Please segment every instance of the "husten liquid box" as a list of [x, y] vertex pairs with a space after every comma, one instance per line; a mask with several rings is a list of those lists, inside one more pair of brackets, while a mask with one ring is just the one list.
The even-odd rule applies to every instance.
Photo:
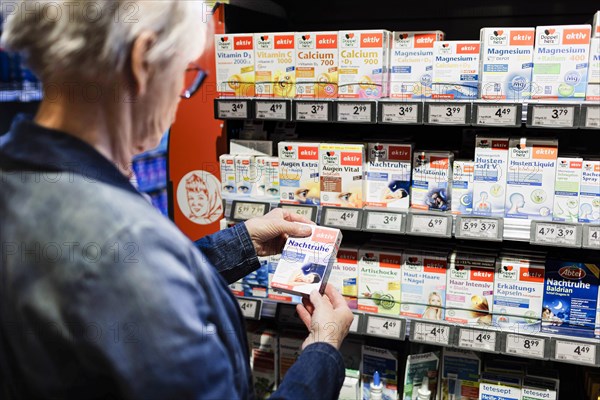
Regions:
[[225, 35], [215, 35], [215, 50], [216, 72], [217, 95], [221, 97], [231, 96], [240, 97], [253, 97], [255, 93], [255, 77], [254, 40], [252, 34], [227, 34]]
[[588, 84], [586, 92], [586, 101], [600, 101], [600, 37], [596, 37], [591, 39], [589, 62], [588, 80]]
[[434, 43], [434, 56], [432, 90], [432, 99], [451, 99], [468, 100], [477, 99], [478, 95], [479, 71], [480, 45], [480, 41], [438, 41]]
[[474, 171], [474, 161], [455, 160], [453, 164], [453, 177], [451, 203], [452, 214], [471, 214], [473, 210], [473, 193]]
[[335, 206], [355, 208], [362, 208], [364, 204], [363, 176], [364, 172], [364, 145], [360, 144], [321, 144], [319, 148], [319, 173], [321, 185], [320, 188], [321, 204], [324, 206]]
[[586, 161], [583, 162], [582, 173], [582, 178], [580, 188], [580, 203], [579, 222], [586, 223], [600, 223], [600, 161]]
[[557, 162], [554, 197], [553, 216], [553, 221], [570, 222], [578, 223], [579, 209], [579, 203], [580, 187], [582, 171], [583, 159], [576, 157], [558, 157]]
[[402, 144], [368, 143], [368, 161], [366, 167], [366, 195], [365, 197], [367, 206], [400, 209], [408, 209], [410, 205], [410, 186], [412, 153], [413, 147], [411, 144]]
[[400, 315], [401, 284], [400, 282], [401, 262], [402, 251], [370, 249], [372, 248], [364, 248], [359, 251], [358, 309], [364, 311], [375, 313], [394, 315]]
[[473, 195], [473, 214], [481, 216], [503, 216], [505, 203], [507, 171], [509, 138], [505, 138], [485, 137], [479, 136], [476, 138], [475, 153]]
[[236, 155], [234, 160], [235, 164], [236, 190], [237, 196], [250, 196], [253, 188], [258, 178], [257, 170], [255, 162], [255, 156], [251, 155]]
[[291, 204], [303, 204], [316, 205], [320, 204], [319, 158], [319, 143], [280, 142], [278, 145], [278, 152], [280, 163], [279, 180], [280, 184], [281, 202]]
[[296, 54], [296, 98], [337, 98], [338, 88], [338, 31], [331, 32], [304, 32], [295, 34]]
[[373, 375], [375, 371], [379, 371], [383, 386], [382, 393], [382, 399], [387, 400], [396, 400], [398, 397], [398, 355], [396, 352], [386, 349], [363, 345], [362, 350], [362, 400], [371, 400], [370, 391], [370, 385], [373, 379]]
[[234, 195], [236, 192], [236, 186], [235, 163], [235, 156], [228, 154], [224, 154], [219, 157], [220, 163], [220, 168], [222, 191], [222, 196], [226, 198], [226, 197]]
[[480, 32], [481, 47], [480, 74], [480, 99], [521, 101], [531, 97], [531, 81], [533, 66], [533, 56], [535, 32], [535, 28], [482, 28]]
[[333, 265], [331, 273], [328, 281], [342, 294], [347, 301], [350, 308], [355, 309], [358, 307], [358, 303], [357, 299], [358, 295], [358, 263], [359, 251], [357, 247], [351, 246], [341, 246], [338, 251], [336, 261]]
[[507, 174], [507, 188], [505, 204], [505, 214], [507, 218], [538, 220], [551, 220], [554, 201], [554, 190], [558, 149], [558, 139], [543, 139], [511, 138], [509, 142], [509, 154]]
[[481, 371], [481, 360], [475, 352], [458, 349], [443, 348], [441, 371], [441, 400], [479, 400], [479, 379]]
[[364, 31], [339, 31], [339, 78], [338, 97], [343, 98], [380, 98], [388, 96], [389, 73], [389, 54], [391, 46], [391, 32], [384, 30], [368, 30]]
[[589, 46], [590, 48], [591, 29], [590, 25], [562, 25], [560, 26], [537, 26], [536, 31], [536, 36], [534, 56], [534, 66], [532, 80], [532, 99], [584, 100], [587, 85]]
[[450, 152], [422, 151], [414, 153], [411, 194], [411, 207], [417, 209], [446, 211], [450, 210], [451, 204], [452, 176], [452, 166], [454, 155]]
[[433, 47], [434, 41], [444, 40], [444, 32], [440, 31], [423, 31], [415, 32], [397, 31], [393, 33], [393, 40], [390, 58], [390, 98], [413, 99], [417, 99], [430, 98], [432, 91], [431, 85], [432, 81], [434, 56], [433, 51]]
[[254, 33], [255, 62], [255, 96], [260, 97], [289, 98], [295, 97], [296, 67], [295, 39], [294, 33]]

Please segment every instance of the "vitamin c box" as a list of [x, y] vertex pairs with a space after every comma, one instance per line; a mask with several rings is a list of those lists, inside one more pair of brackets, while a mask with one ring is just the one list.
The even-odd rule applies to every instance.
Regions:
[[586, 101], [600, 101], [600, 37], [596, 37], [591, 39], [590, 51], [589, 60], [588, 83], [586, 94]]
[[400, 315], [401, 281], [401, 258], [402, 254], [400, 251], [386, 250], [379, 250], [368, 248], [364, 248], [359, 251], [358, 309], [364, 311], [375, 313], [394, 315]]
[[364, 145], [360, 144], [321, 144], [319, 148], [319, 167], [321, 203], [324, 206], [335, 206], [355, 208], [362, 208], [364, 204], [363, 194], [364, 154]]
[[414, 153], [411, 195], [411, 207], [415, 209], [449, 211], [451, 206], [452, 174], [453, 153], [447, 152], [422, 151]]
[[338, 31], [333, 32], [304, 32], [295, 34], [296, 54], [296, 98], [337, 98], [338, 88]]
[[220, 171], [221, 177], [222, 193], [223, 197], [231, 196], [236, 193], [236, 185], [235, 162], [235, 156], [228, 154], [224, 154], [219, 157], [220, 163]]
[[338, 252], [336, 261], [333, 266], [329, 281], [346, 299], [350, 308], [355, 309], [357, 308], [358, 286], [357, 284], [358, 280], [358, 248], [350, 246], [341, 246]]
[[432, 99], [445, 99], [450, 100], [454, 99], [465, 100], [477, 99], [478, 95], [480, 45], [480, 41], [438, 41], [434, 43], [434, 55], [432, 93]]
[[453, 177], [451, 203], [452, 214], [471, 214], [473, 209], [473, 192], [474, 170], [474, 161], [466, 161], [458, 160], [453, 162]]
[[557, 163], [554, 198], [553, 215], [553, 221], [570, 222], [578, 223], [579, 209], [579, 203], [580, 187], [582, 171], [583, 159], [574, 157], [558, 157]]
[[586, 223], [600, 223], [600, 161], [583, 161], [582, 178], [580, 188], [580, 203], [579, 222]]
[[229, 34], [225, 35], [215, 35], [215, 48], [217, 95], [221, 97], [229, 96], [242, 97], [253, 97], [255, 93], [255, 70], [253, 38], [251, 34]]
[[295, 69], [296, 61], [294, 33], [254, 33], [255, 62], [255, 91], [257, 97], [292, 98], [295, 97], [296, 70]]
[[279, 178], [281, 198], [281, 203], [296, 204], [303, 204], [316, 205], [320, 204], [319, 158], [319, 143], [283, 142], [278, 143], [278, 152], [280, 163]]
[[366, 195], [365, 197], [367, 206], [402, 209], [408, 209], [410, 205], [410, 186], [412, 151], [413, 149], [411, 144], [400, 144], [368, 143], [368, 161], [366, 167]]
[[473, 214], [481, 216], [503, 216], [505, 203], [507, 172], [509, 138], [484, 137], [478, 136], [476, 139], [474, 173], [473, 196]]

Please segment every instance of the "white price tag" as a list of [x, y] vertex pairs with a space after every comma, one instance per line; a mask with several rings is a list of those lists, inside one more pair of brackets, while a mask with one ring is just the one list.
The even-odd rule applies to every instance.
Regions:
[[528, 357], [543, 359], [545, 356], [545, 339], [537, 338], [514, 334], [507, 334], [506, 341], [505, 353]]
[[315, 222], [316, 218], [316, 206], [303, 206], [286, 204], [282, 204], [279, 206], [283, 209], [289, 210], [291, 212], [304, 217]]
[[329, 109], [329, 103], [318, 103], [302, 102], [298, 101], [300, 102], [296, 102], [296, 120], [303, 121], [328, 121]]
[[417, 214], [412, 214], [411, 233], [415, 233], [427, 235], [448, 236], [448, 225], [450, 222], [449, 216], [441, 216]]
[[516, 105], [504, 105], [500, 104], [494, 105], [487, 105], [477, 104], [477, 119], [476, 123], [479, 125], [500, 126], [507, 126], [516, 125], [517, 112], [518, 108]]
[[589, 226], [587, 229], [586, 246], [584, 247], [589, 248], [600, 249], [600, 226]]
[[429, 104], [428, 123], [444, 124], [465, 124], [467, 117], [467, 105], [458, 103], [456, 104]]
[[353, 321], [349, 329], [349, 332], [352, 333], [358, 333], [359, 324], [361, 316], [358, 314], [354, 314]]
[[326, 209], [325, 221], [324, 225], [332, 226], [336, 227], [357, 228], [359, 227], [359, 219], [360, 211], [358, 210], [337, 209], [331, 208]]
[[556, 360], [573, 361], [582, 364], [587, 364], [596, 365], [596, 345], [559, 340], [556, 340], [555, 357]]
[[382, 122], [389, 123], [418, 123], [418, 105], [414, 104], [391, 103], [383, 102], [379, 104], [382, 108], [381, 115]]
[[401, 232], [402, 221], [403, 215], [395, 213], [367, 211], [367, 218], [366, 229], [372, 230], [387, 231], [397, 233]]
[[337, 121], [344, 122], [372, 122], [372, 109], [373, 103], [352, 103], [338, 102], [337, 107]]
[[218, 117], [221, 119], [235, 118], [238, 119], [248, 119], [248, 101], [225, 101], [217, 100]]
[[496, 332], [468, 329], [461, 328], [459, 332], [459, 347], [464, 348], [474, 349], [488, 351], [495, 351], [496, 345]]
[[367, 320], [367, 324], [366, 333], [369, 335], [388, 337], [396, 339], [401, 339], [402, 327], [402, 320], [381, 317], [377, 317], [369, 315]]
[[254, 319], [260, 319], [261, 300], [254, 299], [238, 298], [237, 300], [243, 315], [245, 318]]
[[573, 246], [577, 246], [577, 236], [578, 230], [576, 225], [568, 225], [549, 223], [542, 223], [538, 222], [534, 224], [535, 228], [534, 242], [540, 244], [559, 244]]
[[450, 337], [450, 327], [448, 326], [438, 325], [419, 322], [415, 322], [414, 327], [415, 331], [414, 332], [413, 340], [423, 342], [436, 344], [441, 345], [448, 345]]
[[545, 106], [533, 105], [532, 126], [557, 127], [574, 127], [574, 118], [575, 110], [574, 106]]
[[234, 202], [233, 219], [236, 220], [245, 220], [264, 215], [268, 212], [268, 204], [264, 203], [244, 202], [239, 202]]
[[600, 128], [600, 106], [593, 107], [591, 106], [587, 106], [585, 122], [585, 127], [588, 128]]
[[497, 219], [493, 219], [470, 217], [460, 217], [459, 236], [481, 239], [498, 239], [499, 235], [500, 223]]
[[256, 118], [260, 119], [287, 120], [287, 102], [274, 102], [266, 101], [260, 100], [262, 101], [256, 101], [255, 105], [256, 109]]

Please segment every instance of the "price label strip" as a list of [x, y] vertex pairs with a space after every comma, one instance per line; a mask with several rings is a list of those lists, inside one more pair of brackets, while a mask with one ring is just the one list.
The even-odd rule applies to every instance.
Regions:
[[515, 355], [540, 359], [545, 359], [546, 339], [542, 338], [515, 334], [507, 334], [504, 352], [510, 355]]
[[313, 222], [317, 223], [317, 218], [318, 208], [317, 206], [305, 205], [297, 205], [287, 204], [281, 203], [279, 206], [280, 208], [291, 211], [291, 212], [309, 219]]
[[360, 333], [360, 328], [361, 324], [360, 323], [362, 318], [362, 314], [355, 313], [353, 314], [354, 316], [353, 321], [349, 329], [349, 332], [352, 333], [356, 334]]
[[583, 247], [593, 249], [600, 249], [600, 226], [594, 226], [584, 225], [584, 234]]
[[375, 103], [371, 102], [345, 102], [341, 101], [337, 103], [337, 122], [370, 123], [375, 122]]
[[441, 104], [427, 103], [427, 122], [430, 124], [459, 125], [464, 125], [469, 124], [470, 104], [462, 103], [449, 103]]
[[413, 324], [411, 328], [411, 341], [434, 344], [437, 345], [450, 345], [450, 337], [451, 327], [447, 325], [441, 325], [423, 322], [413, 321]]
[[570, 128], [574, 127], [576, 107], [574, 106], [565, 106], [559, 105], [555, 106], [545, 105], [529, 104], [531, 115], [529, 122], [529, 125], [533, 127], [549, 127]]
[[485, 126], [499, 126], [508, 127], [512, 126], [516, 127], [521, 125], [521, 116], [520, 107], [515, 104], [503, 104], [476, 104], [476, 115], [475, 124]]
[[326, 102], [315, 102], [295, 101], [295, 119], [298, 121], [311, 121], [326, 122], [330, 120], [330, 103]]
[[407, 233], [414, 235], [432, 236], [451, 237], [452, 231], [452, 216], [442, 214], [438, 215], [432, 214], [417, 214], [409, 213], [409, 226], [407, 230]]
[[403, 340], [405, 335], [405, 321], [400, 319], [390, 318], [369, 315], [367, 316], [366, 333], [368, 335], [389, 338], [399, 340]]
[[555, 340], [555, 360], [573, 362], [580, 364], [596, 365], [596, 360], [597, 350], [595, 344], [572, 342], [564, 340]]
[[248, 119], [250, 114], [250, 102], [246, 100], [226, 100], [216, 99], [215, 102], [216, 109], [215, 112], [217, 119]]
[[535, 244], [569, 247], [581, 247], [581, 225], [571, 224], [545, 223], [545, 222], [533, 221], [531, 227], [531, 242]]
[[585, 114], [585, 118], [582, 122], [581, 127], [589, 129], [600, 129], [600, 106], [582, 105], [582, 109]]
[[497, 218], [483, 218], [475, 217], [457, 216], [456, 236], [460, 238], [471, 239], [501, 241], [503, 238], [503, 219]]
[[380, 112], [379, 119], [379, 123], [398, 124], [417, 124], [421, 123], [422, 107], [422, 103], [411, 103], [389, 102], [379, 102], [379, 108]]
[[353, 230], [360, 230], [361, 224], [362, 210], [360, 209], [339, 208], [331, 207], [325, 207], [323, 210], [324, 215], [322, 225]]
[[389, 212], [374, 211], [370, 210], [365, 210], [366, 215], [365, 222], [363, 229], [370, 231], [393, 233], [404, 233], [404, 223], [405, 214]]
[[261, 315], [262, 306], [262, 302], [260, 299], [242, 298], [237, 298], [240, 308], [244, 317], [250, 319], [259, 320]]
[[270, 203], [248, 202], [239, 201], [235, 200], [232, 206], [232, 219], [236, 221], [244, 221], [251, 218], [258, 217], [264, 215], [270, 211]]
[[275, 101], [255, 100], [255, 115], [256, 119], [267, 120], [289, 120], [289, 101]]
[[461, 328], [460, 327], [458, 347], [469, 349], [475, 349], [481, 351], [496, 352], [496, 332], [490, 331]]

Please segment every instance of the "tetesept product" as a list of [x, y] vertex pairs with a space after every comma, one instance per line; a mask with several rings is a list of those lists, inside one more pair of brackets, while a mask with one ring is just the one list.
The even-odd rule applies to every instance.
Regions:
[[585, 160], [583, 163], [580, 190], [580, 201], [579, 222], [586, 223], [600, 223], [600, 160], [594, 161]]
[[224, 154], [219, 157], [220, 164], [220, 168], [222, 191], [222, 196], [225, 198], [235, 195], [236, 191], [236, 185], [235, 162], [235, 156], [228, 154]]
[[391, 44], [391, 32], [384, 30], [370, 30], [362, 31], [339, 31], [339, 80], [338, 97], [343, 98], [380, 98], [388, 96], [389, 56]]
[[278, 152], [280, 163], [279, 178], [281, 198], [281, 203], [317, 205], [320, 204], [319, 158], [319, 143], [281, 142], [278, 145]]
[[366, 400], [370, 399], [370, 385], [373, 379], [373, 374], [377, 371], [379, 372], [383, 386], [383, 399], [398, 399], [398, 355], [395, 351], [364, 345], [362, 347], [362, 399]]
[[517, 375], [485, 372], [481, 374], [480, 383], [480, 395], [479, 399], [484, 400], [488, 399], [501, 400], [510, 400], [521, 399], [522, 378]]
[[359, 310], [375, 313], [394, 315], [400, 315], [401, 282], [400, 279], [402, 251], [382, 250], [368, 247], [360, 249], [359, 253], [358, 306]]
[[296, 98], [337, 98], [338, 88], [338, 31], [332, 31], [330, 32], [298, 32], [295, 34], [296, 56]]
[[572, 100], [579, 101], [585, 98], [585, 93], [587, 85], [588, 62], [591, 34], [591, 25], [560, 25], [558, 26], [537, 26], [536, 31], [536, 36], [534, 56], [534, 67], [532, 81], [532, 99], [547, 99]]
[[253, 373], [254, 385], [257, 398], [267, 398], [277, 389], [278, 364], [277, 332], [267, 329], [259, 330], [249, 333], [252, 351], [251, 354], [251, 366]]
[[255, 79], [254, 48], [252, 34], [227, 34], [223, 35], [215, 35], [215, 50], [216, 72], [217, 95], [221, 97], [233, 96], [236, 97], [253, 97], [255, 93], [254, 83]]
[[393, 40], [390, 57], [390, 98], [413, 99], [431, 98], [431, 88], [433, 69], [433, 47], [434, 41], [444, 40], [444, 32], [439, 31], [423, 31], [415, 32], [397, 31], [393, 33]]
[[472, 213], [473, 209], [473, 193], [474, 171], [474, 162], [472, 161], [455, 160], [453, 164], [453, 180], [452, 185], [451, 208], [453, 214], [459, 214], [468, 215]]
[[255, 162], [255, 156], [251, 155], [236, 155], [234, 160], [235, 164], [236, 190], [237, 196], [250, 196], [254, 185], [258, 178], [257, 170]]
[[477, 136], [475, 147], [475, 155], [473, 193], [473, 214], [481, 216], [503, 216], [505, 203], [507, 171], [509, 139], [492, 137]]
[[412, 151], [412, 144], [401, 144], [369, 143], [367, 153], [368, 159], [365, 176], [366, 180], [365, 197], [367, 207], [368, 206], [399, 209], [408, 209], [410, 205], [410, 186]]
[[480, 45], [480, 41], [438, 41], [434, 43], [434, 56], [432, 90], [432, 99], [463, 100], [468, 100], [477, 99], [478, 95], [479, 73]]
[[279, 338], [279, 383], [283, 380], [287, 372], [295, 362], [302, 350], [302, 346], [305, 339], [304, 335], [294, 332], [284, 331]]
[[429, 353], [416, 354], [412, 354], [407, 357], [404, 379], [403, 399], [418, 399], [418, 390], [425, 378], [428, 378], [429, 384], [429, 389], [433, 392], [437, 392], [437, 380], [440, 358], [440, 352], [427, 352]]
[[600, 37], [596, 37], [591, 39], [589, 62], [588, 80], [588, 84], [586, 92], [586, 101], [600, 101]]
[[254, 33], [255, 62], [255, 93], [256, 97], [291, 98], [295, 97], [296, 68], [295, 39], [294, 33]]
[[319, 148], [319, 167], [321, 204], [324, 206], [335, 206], [355, 208], [362, 208], [364, 204], [364, 192], [363, 188], [364, 182], [363, 178], [364, 172], [364, 145], [360, 144], [326, 144], [322, 143]]
[[329, 279], [329, 283], [333, 285], [346, 299], [350, 308], [356, 309], [358, 306], [357, 300], [358, 294], [358, 256], [359, 251], [357, 247], [353, 246], [341, 246], [337, 254], [336, 262], [333, 265]]
[[323, 293], [339, 248], [342, 238], [342, 233], [337, 229], [305, 224], [312, 228], [312, 234], [304, 238], [288, 238], [285, 245], [278, 265], [271, 282], [272, 287], [281, 291], [296, 295], [308, 296], [314, 290], [318, 290]]
[[479, 400], [479, 379], [481, 371], [481, 360], [477, 353], [465, 350], [444, 348], [442, 356], [441, 375], [441, 390], [443, 399]]
[[413, 166], [411, 196], [411, 207], [417, 209], [446, 211], [450, 210], [451, 204], [452, 176], [452, 166], [454, 155], [450, 152], [426, 151], [420, 151], [413, 154]]
[[526, 376], [523, 381], [522, 394], [522, 400], [558, 400], [558, 392], [557, 381], [550, 379], [546, 379], [535, 377]]
[[531, 81], [533, 66], [533, 56], [535, 33], [535, 28], [482, 28], [480, 32], [481, 47], [480, 74], [480, 99], [520, 101], [531, 98]]
[[557, 162], [554, 197], [553, 216], [553, 221], [570, 222], [578, 223], [579, 209], [579, 203], [580, 187], [582, 171], [583, 159], [578, 157], [558, 157]]

